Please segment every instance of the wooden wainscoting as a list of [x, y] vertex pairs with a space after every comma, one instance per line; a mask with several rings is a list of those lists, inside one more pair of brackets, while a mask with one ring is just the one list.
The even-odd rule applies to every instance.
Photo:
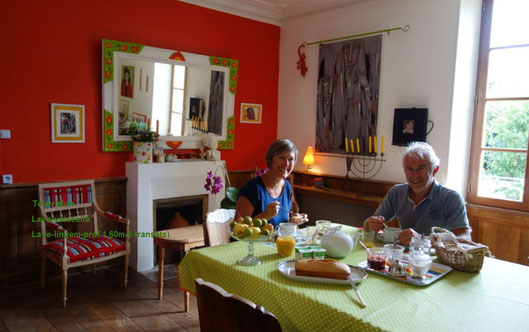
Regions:
[[254, 170], [238, 170], [236, 171], [229, 171], [228, 174], [230, 181], [231, 186], [240, 189], [245, 185], [247, 181], [249, 181], [254, 173]]
[[[0, 185], [0, 289], [17, 284], [40, 280], [40, 259], [41, 237], [35, 237], [33, 232], [40, 232], [41, 226], [39, 222], [32, 222], [32, 218], [40, 216], [38, 207], [34, 206], [33, 200], [38, 200], [38, 183], [24, 183], [26, 184]], [[110, 211], [124, 216], [126, 212], [126, 177], [97, 179], [95, 182], [97, 202], [103, 211]], [[105, 230], [116, 229], [112, 223], [99, 218], [99, 230]], [[58, 274], [59, 270], [54, 264], [48, 264], [47, 275]], [[91, 229], [82, 229], [82, 224], [78, 231], [91, 231]]]
[[480, 205], [468, 204], [467, 209], [468, 215], [473, 232], [472, 237], [475, 242], [479, 242], [488, 246], [496, 258], [526, 265], [529, 265], [529, 213], [520, 211], [495, 208]]

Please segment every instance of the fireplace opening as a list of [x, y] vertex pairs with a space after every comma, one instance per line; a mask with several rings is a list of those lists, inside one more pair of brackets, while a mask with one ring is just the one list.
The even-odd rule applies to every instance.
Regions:
[[[158, 231], [200, 224], [202, 224], [208, 209], [208, 195], [198, 195], [194, 196], [190, 196], [153, 200], [153, 227], [154, 231]], [[182, 258], [184, 253], [172, 250], [165, 250], [165, 264], [178, 263]], [[155, 245], [154, 260], [156, 265], [158, 258]]]

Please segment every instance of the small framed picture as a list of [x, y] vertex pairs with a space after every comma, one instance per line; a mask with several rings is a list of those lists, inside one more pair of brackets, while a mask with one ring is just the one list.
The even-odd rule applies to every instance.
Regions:
[[134, 90], [134, 70], [135, 70], [134, 66], [127, 66], [123, 65], [122, 67], [121, 78], [121, 96], [124, 97], [133, 98]]
[[241, 103], [241, 109], [240, 122], [243, 123], [249, 123], [260, 124], [262, 120], [262, 106], [261, 104], [257, 104]]
[[135, 122], [147, 122], [147, 117], [146, 115], [134, 112], [132, 114], [132, 118], [131, 120]]
[[85, 109], [84, 105], [75, 105], [51, 103], [51, 125], [52, 143], [85, 143]]
[[420, 141], [425, 142], [427, 133], [428, 109], [424, 108], [399, 108], [395, 110], [394, 116], [393, 137], [392, 145], [405, 146], [414, 141]]

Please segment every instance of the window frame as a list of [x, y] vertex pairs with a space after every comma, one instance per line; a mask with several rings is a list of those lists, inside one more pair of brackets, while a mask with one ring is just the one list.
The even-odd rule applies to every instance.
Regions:
[[[473, 121], [473, 127], [467, 189], [467, 200], [469, 203], [485, 205], [516, 210], [529, 211], [529, 151], [526, 151], [526, 163], [524, 189], [521, 202], [478, 196], [478, 190], [480, 167], [480, 159], [482, 151], [491, 150], [483, 146], [483, 141], [484, 137], [483, 132], [485, 117], [485, 105], [487, 100], [527, 100], [527, 98], [492, 98], [486, 99], [486, 94], [488, 70], [491, 32], [494, 0], [483, 0], [479, 48], [477, 78], [476, 84], [474, 114]], [[510, 151], [510, 149], [499, 149], [499, 151]]]

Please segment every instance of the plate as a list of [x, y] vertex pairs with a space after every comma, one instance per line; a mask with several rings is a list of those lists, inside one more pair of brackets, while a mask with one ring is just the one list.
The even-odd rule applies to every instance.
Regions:
[[[295, 260], [288, 260], [290, 261], [285, 261], [278, 264], [278, 269], [285, 277], [296, 280], [300, 281], [318, 283], [336, 284], [345, 285], [350, 285], [349, 281], [347, 280], [336, 279], [306, 276], [300, 276], [296, 275], [295, 266]], [[367, 273], [363, 269], [356, 266], [348, 265], [351, 269], [351, 273], [353, 276], [353, 281], [357, 283], [367, 278]]]

